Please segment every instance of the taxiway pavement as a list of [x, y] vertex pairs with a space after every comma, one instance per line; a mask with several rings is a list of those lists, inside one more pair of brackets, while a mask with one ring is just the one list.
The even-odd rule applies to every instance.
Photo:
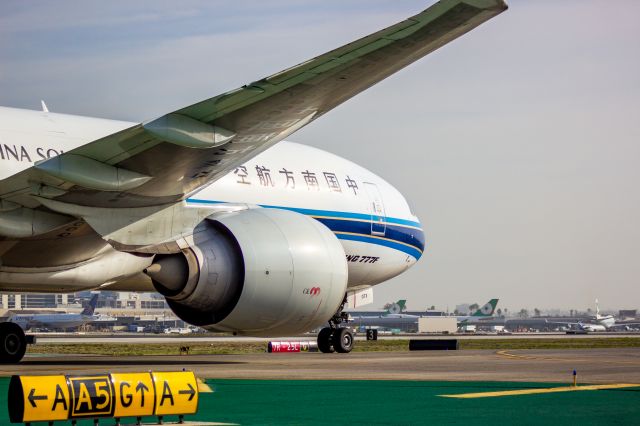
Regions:
[[[94, 344], [103, 343], [107, 344], [112, 343], [144, 344], [157, 343], [205, 343], [228, 342], [266, 342], [273, 340], [287, 340], [300, 341], [315, 340], [315, 335], [307, 335], [294, 337], [272, 338], [249, 337], [225, 335], [212, 336], [204, 334], [167, 335], [161, 334], [114, 334], [110, 335], [94, 334], [64, 334], [46, 333], [36, 334], [38, 343], [89, 343]], [[441, 335], [413, 334], [379, 335], [378, 340], [393, 340], [419, 338], [438, 339], [449, 339], [453, 338], [464, 339], [523, 339], [558, 339], [611, 338], [629, 337], [640, 338], [640, 333], [627, 333], [607, 332], [605, 333], [595, 333], [572, 335], [564, 333], [515, 333], [506, 335], [502, 334], [463, 334]], [[365, 340], [366, 336], [362, 333], [356, 334], [356, 340]]]
[[284, 379], [288, 380], [331, 379], [370, 380], [431, 380], [552, 382], [569, 383], [572, 378], [572, 370], [577, 370], [579, 383], [640, 383], [640, 348], [617, 348], [611, 349], [545, 350], [478, 350], [399, 352], [367, 352], [344, 354], [301, 353], [291, 354], [201, 355], [165, 356], [131, 356], [123, 357], [72, 355], [27, 355], [19, 365], [0, 365], [0, 377], [15, 374], [41, 374], [117, 372], [148, 370], [160, 371], [186, 368], [194, 371], [199, 377], [233, 379]]

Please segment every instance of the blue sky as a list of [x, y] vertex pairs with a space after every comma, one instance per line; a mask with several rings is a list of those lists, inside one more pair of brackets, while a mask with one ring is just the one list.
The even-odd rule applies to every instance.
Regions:
[[[508, 309], [560, 307], [587, 309], [597, 296], [604, 307], [640, 308], [640, 222], [640, 166], [640, 57], [638, 53], [640, 2], [625, 0], [614, 2], [583, 0], [513, 0], [507, 12], [355, 98], [289, 138], [342, 155], [380, 174], [404, 193], [425, 225], [429, 244], [425, 257], [411, 271], [375, 289], [377, 304], [405, 297], [411, 310], [433, 305], [452, 308], [461, 301], [482, 302], [497, 296]], [[146, 120], [273, 73], [396, 22], [425, 8], [431, 2], [362, 0], [279, 2], [228, 1], [41, 2], [7, 1], [0, 3], [0, 105], [38, 109], [40, 99], [45, 99], [52, 111], [137, 121]]]

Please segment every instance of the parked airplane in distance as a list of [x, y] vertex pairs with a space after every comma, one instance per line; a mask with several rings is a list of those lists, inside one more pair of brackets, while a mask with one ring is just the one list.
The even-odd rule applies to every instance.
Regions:
[[470, 324], [476, 324], [488, 320], [493, 319], [499, 299], [492, 299], [470, 315], [461, 316], [457, 316], [458, 326], [462, 326]]
[[94, 313], [99, 295], [98, 293], [94, 293], [88, 304], [79, 314], [71, 313], [32, 314], [14, 314], [9, 317], [8, 321], [18, 324], [24, 330], [35, 328], [60, 329], [67, 330], [77, 328], [83, 325], [91, 322], [95, 320]]
[[402, 314], [406, 309], [406, 301], [405, 299], [401, 299], [394, 303], [389, 304], [386, 308], [386, 313], [389, 315]]
[[392, 303], [388, 303], [384, 306], [383, 310], [377, 311], [353, 311], [349, 312], [349, 321], [361, 318], [376, 318], [387, 317], [391, 318], [396, 317], [419, 317], [419, 315], [411, 314], [406, 314], [406, 300], [402, 299]]
[[638, 321], [625, 321], [622, 323], [617, 323], [615, 318], [612, 314], [605, 315], [601, 315], [600, 312], [598, 299], [595, 300], [596, 315], [582, 319], [578, 321], [546, 321], [552, 324], [557, 324], [567, 326], [571, 328], [589, 332], [602, 332], [617, 329], [625, 329], [631, 326], [639, 325]]
[[417, 326], [419, 315], [404, 313], [406, 308], [406, 300], [398, 300], [397, 302], [386, 305], [386, 309], [380, 313], [372, 312], [350, 312], [347, 320], [349, 325], [355, 328], [397, 329], [413, 329], [417, 330]]
[[[362, 313], [350, 313], [349, 322], [355, 326], [369, 328], [373, 327], [394, 328], [405, 328], [414, 324], [417, 331], [418, 320], [420, 317], [429, 316], [425, 310], [424, 314], [417, 312], [413, 312], [405, 313], [406, 307], [406, 300], [399, 300], [396, 302], [388, 305], [387, 310], [376, 315], [370, 312]], [[457, 322], [459, 327], [473, 324], [477, 324], [494, 319], [494, 316], [499, 299], [492, 299], [469, 316], [456, 316]]]
[[[159, 291], [179, 319], [209, 330], [270, 337], [293, 335], [326, 325], [317, 336], [321, 352], [350, 352], [355, 341], [352, 332], [339, 326], [347, 314], [342, 310], [349, 296], [403, 273], [420, 259], [425, 246], [422, 226], [399, 191], [373, 172], [322, 150], [283, 140], [359, 93], [508, 9], [503, 0], [442, 0], [413, 17], [283, 71], [144, 123], [133, 123], [10, 108], [0, 108], [0, 241], [0, 292], [70, 292], [97, 288], [118, 291]], [[17, 363], [24, 355], [25, 336], [5, 323], [0, 329], [0, 360]], [[393, 141], [389, 149], [411, 149], [409, 141]], [[11, 353], [7, 352], [6, 339], [11, 339]]]

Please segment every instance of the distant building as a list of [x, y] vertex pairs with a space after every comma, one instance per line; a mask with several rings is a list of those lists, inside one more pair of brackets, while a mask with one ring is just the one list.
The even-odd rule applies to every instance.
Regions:
[[637, 316], [637, 309], [632, 309], [634, 310], [619, 310], [619, 315], [618, 313], [619, 318], [636, 318]]
[[459, 315], [469, 315], [471, 314], [470, 309], [470, 304], [466, 303], [464, 304], [462, 304], [456, 305], [455, 310]]
[[[155, 310], [160, 311], [169, 309], [164, 297], [158, 293], [117, 292], [111, 291], [102, 291], [98, 300], [97, 308], [103, 312], [128, 310], [137, 311]], [[90, 291], [77, 293], [78, 298], [88, 299], [92, 296]]]
[[53, 309], [70, 307], [68, 306], [73, 304], [73, 307], [78, 307], [74, 294], [52, 294], [48, 293], [40, 294], [35, 293], [31, 294], [17, 294], [11, 293], [9, 294], [2, 294], [0, 297], [0, 309]]
[[[92, 291], [83, 291], [73, 294], [53, 294], [49, 293], [39, 294], [30, 294], [10, 293], [0, 294], [0, 309], [7, 310], [79, 310], [88, 302], [92, 295]], [[97, 309], [108, 312], [120, 313], [124, 311], [138, 312], [142, 313], [150, 311], [164, 311], [169, 309], [164, 297], [157, 293], [145, 293], [102, 291], [98, 300]]]

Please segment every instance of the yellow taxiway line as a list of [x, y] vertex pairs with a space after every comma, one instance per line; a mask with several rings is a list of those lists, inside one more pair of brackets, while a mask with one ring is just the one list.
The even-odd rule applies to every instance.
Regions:
[[640, 387], [640, 384], [606, 384], [602, 385], [567, 386], [562, 387], [525, 389], [517, 390], [472, 393], [440, 395], [441, 397], [454, 398], [480, 398], [493, 397], [510, 396], [536, 394], [551, 393], [563, 392], [582, 391], [599, 390], [614, 389], [636, 387]]

